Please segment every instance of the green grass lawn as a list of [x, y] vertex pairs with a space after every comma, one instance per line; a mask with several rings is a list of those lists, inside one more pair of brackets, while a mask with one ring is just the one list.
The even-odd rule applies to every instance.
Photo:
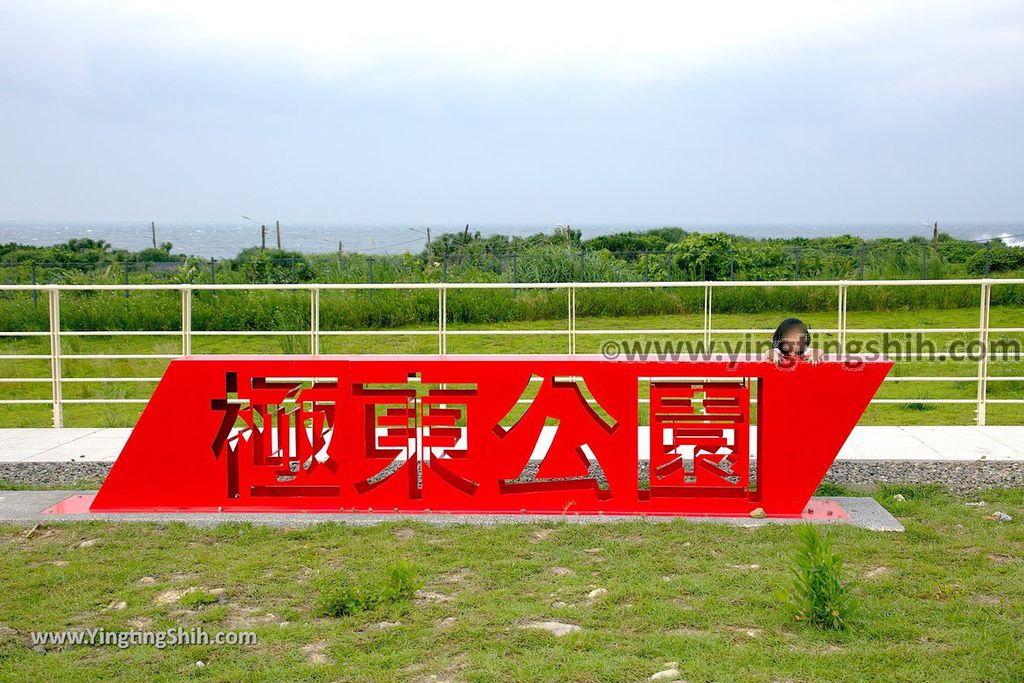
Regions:
[[[974, 424], [975, 404], [926, 404], [913, 399], [975, 399], [976, 391], [977, 361], [899, 360], [890, 376], [963, 377], [962, 382], [886, 382], [877, 398], [905, 400], [903, 404], [872, 404], [860, 422], [866, 425], [897, 424]], [[543, 320], [485, 325], [449, 324], [449, 332], [476, 332], [480, 334], [449, 335], [448, 353], [566, 353], [568, 334], [564, 320]], [[577, 318], [578, 353], [599, 353], [605, 341], [697, 342], [701, 336], [670, 333], [627, 335], [615, 332], [624, 329], [700, 329], [704, 323], [699, 313], [650, 316]], [[881, 312], [849, 311], [848, 328], [969, 328], [978, 326], [978, 311], [972, 308]], [[434, 324], [408, 328], [432, 333], [423, 335], [358, 336], [322, 336], [321, 353], [438, 353]], [[61, 348], [65, 355], [125, 353], [177, 354], [181, 349], [180, 335], [118, 337], [66, 336]], [[309, 336], [288, 335], [271, 337], [194, 336], [192, 353], [309, 353]], [[64, 359], [63, 376], [76, 379], [95, 377], [160, 377], [168, 361], [145, 359], [103, 360]], [[141, 410], [141, 404], [71, 404], [64, 407], [65, 426], [132, 426]], [[102, 382], [68, 382], [63, 387], [64, 399], [146, 399], [154, 388], [154, 383]], [[0, 427], [49, 426], [52, 419], [49, 405], [0, 405]], [[717, 314], [712, 321], [716, 329], [773, 329], [781, 317], [792, 313]], [[50, 350], [48, 337], [0, 337], [0, 354], [46, 354]], [[48, 377], [49, 360], [0, 360], [0, 377]], [[713, 337], [717, 351], [726, 351], [724, 344], [732, 344], [730, 350], [751, 351], [771, 333], [748, 335], [718, 331]], [[49, 383], [0, 383], [3, 398], [49, 399]], [[1024, 424], [1024, 404], [990, 404], [987, 413], [987, 424]], [[1024, 327], [1024, 308], [993, 306], [991, 317], [993, 327]], [[1024, 381], [989, 381], [989, 399], [1024, 398]], [[1024, 360], [990, 360], [990, 375], [1024, 377]], [[967, 343], [976, 339], [976, 333], [932, 333], [921, 338], [942, 350], [954, 339]], [[836, 326], [835, 314], [794, 312], [819, 330]], [[488, 334], [487, 330], [536, 329], [537, 335], [513, 336]], [[848, 342], [882, 341], [879, 333], [849, 333]], [[1024, 333], [994, 333], [991, 340], [1024, 343]], [[815, 342], [821, 345], [834, 344], [834, 334], [819, 334]]]
[[[830, 634], [794, 620], [776, 594], [788, 589], [794, 534], [792, 527], [739, 528], [674, 521], [662, 523], [564, 524], [435, 527], [404, 522], [361, 528], [329, 524], [290, 531], [232, 524], [204, 530], [175, 525], [80, 523], [46, 525], [29, 534], [24, 528], [0, 526], [0, 680], [425, 681], [537, 681], [642, 681], [674, 660], [686, 681], [837, 681], [850, 680], [1009, 681], [1024, 678], [1024, 605], [1020, 592], [1024, 582], [1024, 488], [959, 498], [928, 488], [903, 487], [874, 494], [908, 527], [903, 535], [832, 526], [828, 531], [861, 607], [850, 631]], [[156, 630], [199, 627], [208, 630], [254, 630], [259, 643], [245, 646], [118, 647], [102, 646], [56, 647], [42, 655], [25, 645], [28, 631], [85, 628]], [[337, 618], [318, 616], [317, 604], [324, 585], [379, 578], [399, 559], [415, 564], [424, 596]], [[561, 637], [520, 627], [543, 619], [580, 625], [580, 632]], [[1017, 518], [1003, 525], [986, 517], [997, 508]], [[587, 600], [596, 587], [608, 594]], [[964, 505], [981, 498], [987, 507]]]

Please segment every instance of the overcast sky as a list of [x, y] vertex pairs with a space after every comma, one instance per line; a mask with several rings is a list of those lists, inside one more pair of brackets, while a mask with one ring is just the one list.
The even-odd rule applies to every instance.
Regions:
[[231, 1], [0, 1], [0, 219], [234, 221], [243, 213], [315, 222], [722, 223], [830, 222], [1021, 221], [1024, 209], [1024, 3], [995, 1], [717, 2], [357, 2], [334, 3]]

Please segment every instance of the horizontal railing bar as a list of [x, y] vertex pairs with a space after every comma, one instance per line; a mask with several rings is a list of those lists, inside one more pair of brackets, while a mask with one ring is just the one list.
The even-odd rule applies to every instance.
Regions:
[[[193, 336], [309, 336], [309, 330], [293, 331], [259, 330], [258, 331], [236, 330], [192, 330], [190, 334]], [[181, 335], [180, 331], [175, 334]]]
[[402, 335], [435, 336], [438, 334], [437, 330], [318, 330], [319, 336], [375, 336]]
[[871, 334], [875, 334], [891, 332], [904, 333], [944, 333], [979, 332], [979, 327], [968, 327], [964, 328], [847, 328], [847, 333]]
[[[60, 330], [60, 336], [181, 336], [181, 330]], [[577, 327], [576, 334], [703, 334], [706, 330], [702, 328], [631, 329], [625, 328], [595, 329]], [[944, 328], [847, 328], [847, 333], [858, 334], [901, 333], [968, 333], [980, 331], [977, 327]], [[194, 330], [190, 333], [195, 336], [220, 336], [249, 335], [258, 336], [287, 335], [309, 335], [309, 330]], [[388, 328], [383, 330], [344, 330], [320, 331], [320, 334], [426, 334], [437, 335], [436, 330], [408, 330]], [[712, 328], [712, 334], [771, 334], [775, 330], [766, 328]], [[1, 337], [36, 336], [49, 336], [49, 332], [27, 331], [22, 332], [0, 331]], [[1024, 332], [1024, 327], [992, 327], [989, 332]], [[813, 328], [813, 332], [821, 334], [836, 334], [839, 330], [835, 328]], [[553, 330], [563, 334], [565, 330]], [[449, 334], [456, 330], [448, 329]]]
[[180, 358], [182, 354], [177, 354], [83, 354], [69, 355], [65, 354], [61, 355], [61, 360], [93, 360], [116, 359], [171, 359]]
[[917, 376], [899, 376], [895, 377], [888, 377], [884, 378], [884, 382], [920, 381], [933, 382], [978, 382], [977, 376], [963, 376], [959, 377], [953, 376], [939, 377]]
[[890, 404], [924, 403], [947, 404], [976, 404], [978, 399], [935, 399], [913, 398], [902, 398], [898, 399], [872, 399], [869, 403]]
[[163, 378], [157, 377], [83, 377], [69, 378], [65, 377], [60, 379], [62, 383], [91, 383], [126, 382], [136, 382], [141, 383], [154, 382], [158, 382]]
[[525, 336], [534, 335], [555, 335], [564, 336], [567, 330], [546, 330], [542, 329], [534, 330], [519, 330], [513, 329], [491, 330], [460, 330], [446, 329], [446, 335], [465, 336], [472, 336], [493, 335], [502, 336], [521, 335]]
[[58, 333], [62, 336], [181, 336], [181, 330], [162, 330], [158, 331], [136, 330], [115, 330], [111, 331], [93, 330], [89, 331], [83, 330], [62, 330]]
[[102, 403], [121, 404], [143, 404], [148, 403], [150, 399], [62, 399], [62, 403], [67, 404], [98, 404]]
[[[584, 334], [590, 335], [601, 334], [613, 335], [616, 334], [681, 334], [702, 335], [707, 331], [703, 328], [659, 329], [597, 329], [577, 328], [575, 331], [577, 335]], [[734, 332], [739, 333], [743, 332], [771, 334], [773, 330], [764, 331], [758, 330], [722, 330], [722, 332]], [[564, 330], [559, 331], [564, 333]]]
[[[909, 360], [918, 359], [927, 359], [931, 358], [946, 361], [965, 361], [976, 362], [978, 357], [965, 357], [963, 352], [938, 352], [934, 353], [920, 353], [882, 354], [880, 358]], [[1024, 358], [1016, 358], [1009, 352], [988, 352], [988, 358], [998, 360], [1024, 360]]]
[[[849, 328], [845, 331], [849, 334], [878, 334], [889, 333], [912, 334], [941, 333], [978, 333], [980, 328], [974, 327], [966, 328]], [[603, 329], [577, 328], [575, 334], [703, 334], [707, 331], [703, 328], [655, 329], [627, 329], [623, 328]], [[710, 333], [714, 335], [745, 334], [758, 334], [771, 335], [775, 330], [760, 328], [711, 328]], [[812, 332], [816, 334], [836, 334], [840, 331], [836, 328], [813, 328]], [[1024, 332], [1024, 328], [990, 328], [990, 332]]]
[[13, 291], [175, 291], [188, 290], [197, 291], [318, 290], [423, 290], [496, 289], [562, 289], [639, 288], [702, 288], [710, 286], [716, 288], [769, 287], [817, 287], [942, 286], [1009, 285], [1024, 284], [1024, 278], [979, 278], [973, 279], [919, 280], [818, 280], [796, 281], [653, 281], [604, 282], [555, 282], [417, 283], [284, 283], [262, 284], [157, 284], [59, 284], [41, 285], [23, 284], [3, 285], [0, 290]]
[[[60, 330], [61, 336], [181, 336], [181, 330]], [[951, 327], [949, 328], [847, 328], [847, 333], [883, 333], [888, 332], [911, 333], [941, 333], [978, 332], [978, 327]], [[704, 328], [627, 329], [623, 328], [599, 329], [577, 328], [577, 334], [618, 333], [641, 333], [646, 334], [671, 333], [704, 334]], [[278, 331], [217, 330], [192, 330], [191, 335], [220, 335], [249, 334], [309, 335], [309, 330]], [[775, 330], [767, 328], [712, 328], [713, 334], [729, 334], [742, 333], [771, 334]], [[0, 331], [0, 337], [39, 336], [50, 336], [48, 331]], [[349, 331], [321, 331], [326, 334], [337, 333], [408, 333], [414, 331], [388, 328], [383, 330]], [[991, 327], [989, 332], [1024, 332], [1024, 327]], [[812, 328], [815, 333], [838, 333], [838, 328]], [[436, 334], [436, 330], [424, 330], [425, 333]]]

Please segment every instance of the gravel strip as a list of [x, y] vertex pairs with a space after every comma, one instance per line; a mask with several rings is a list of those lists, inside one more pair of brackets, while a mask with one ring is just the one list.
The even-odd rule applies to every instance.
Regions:
[[0, 463], [0, 479], [21, 484], [48, 487], [75, 487], [82, 483], [96, 483], [104, 481], [114, 463], [108, 462], [22, 462], [18, 463]]
[[1004, 488], [1024, 486], [1024, 462], [1020, 461], [840, 461], [834, 463], [826, 475], [825, 481], [845, 485], [882, 484], [922, 484], [931, 483], [940, 484], [955, 492], [965, 492], [991, 488]]
[[[1024, 462], [1018, 461], [841, 461], [834, 463], [826, 475], [825, 481], [846, 485], [937, 483], [959, 492], [990, 488], [1024, 486]], [[40, 463], [0, 463], [0, 479], [27, 485], [51, 487], [74, 486], [84, 482], [102, 482], [113, 464], [109, 463], [44, 462]], [[642, 462], [640, 468], [641, 481], [647, 478], [646, 463]], [[529, 467], [525, 476], [531, 477], [537, 468]]]

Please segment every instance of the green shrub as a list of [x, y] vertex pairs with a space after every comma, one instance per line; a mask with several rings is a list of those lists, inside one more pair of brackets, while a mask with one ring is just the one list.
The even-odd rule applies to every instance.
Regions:
[[339, 617], [348, 616], [373, 607], [373, 595], [367, 593], [364, 586], [359, 586], [342, 583], [322, 587], [317, 607], [317, 615], [322, 616]]
[[354, 582], [344, 577], [335, 577], [322, 584], [316, 610], [319, 616], [342, 617], [383, 606], [399, 604], [410, 600], [420, 586], [415, 566], [408, 562], [399, 560], [393, 565], [382, 583], [365, 582]]
[[381, 592], [382, 602], [397, 602], [411, 599], [420, 585], [417, 580], [415, 567], [409, 562], [399, 560], [391, 569]]
[[829, 539], [810, 524], [800, 524], [796, 529], [798, 544], [793, 560], [794, 581], [789, 599], [791, 605], [795, 612], [795, 618], [825, 630], [846, 630], [858, 606], [848, 587], [844, 586], [841, 580], [842, 559], [832, 551]]

